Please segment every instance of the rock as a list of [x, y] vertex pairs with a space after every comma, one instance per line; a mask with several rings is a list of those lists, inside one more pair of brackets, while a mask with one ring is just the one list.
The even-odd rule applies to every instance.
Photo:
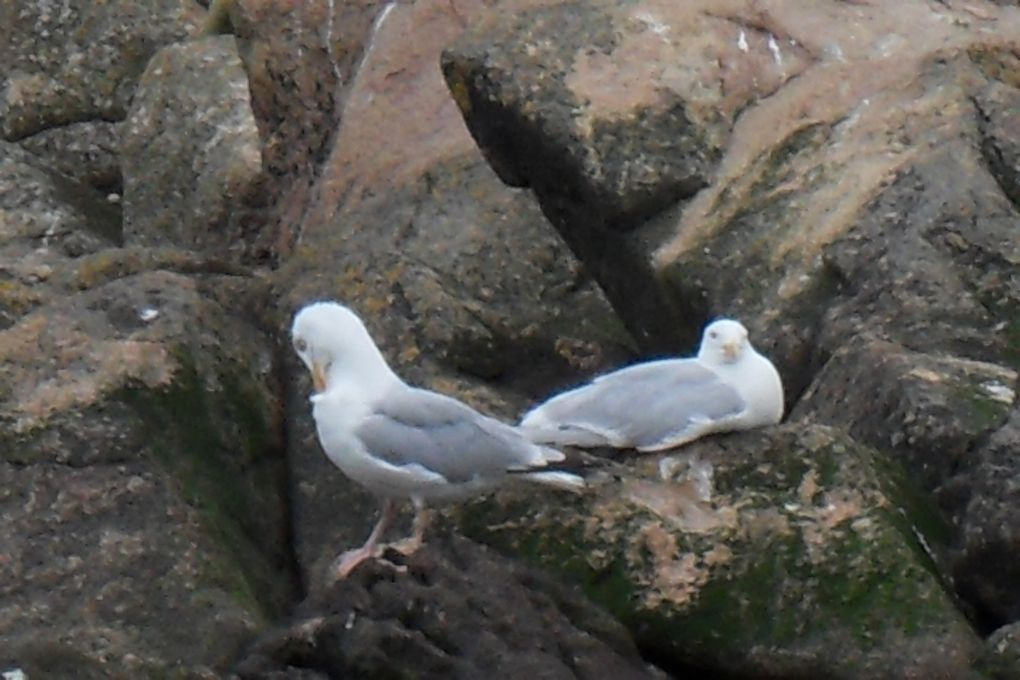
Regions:
[[21, 146], [41, 159], [45, 166], [99, 192], [104, 197], [115, 194], [118, 198], [123, 189], [120, 166], [120, 124], [101, 121], [88, 121], [44, 130], [20, 141]]
[[858, 441], [893, 452], [916, 473], [916, 480], [923, 489], [933, 489], [953, 475], [977, 446], [1005, 424], [1015, 399], [1016, 371], [996, 364], [912, 351], [900, 345], [863, 333], [853, 337], [835, 352], [800, 400], [790, 419], [812, 419], [843, 426]]
[[342, 111], [342, 105], [373, 34], [373, 23], [385, 4], [382, 0], [359, 0], [355, 2], [295, 3], [286, 0], [239, 0], [229, 3], [229, 16], [249, 78], [253, 110], [262, 135], [264, 163], [267, 172], [266, 199], [275, 223], [270, 245], [272, 257], [282, 260], [292, 252], [301, 219], [313, 198], [313, 187], [328, 156]]
[[[315, 299], [337, 299], [355, 307], [396, 371], [410, 382], [457, 396], [490, 413], [514, 418], [527, 392], [545, 388], [551, 379], [568, 380], [625, 357], [629, 340], [600, 291], [586, 279], [566, 247], [523, 191], [506, 189], [485, 164], [447, 94], [438, 65], [439, 50], [463, 30], [463, 21], [483, 8], [480, 2], [457, 5], [456, 14], [446, 2], [431, 1], [395, 6], [377, 23], [370, 49], [347, 96], [340, 130], [301, 226], [297, 249], [273, 276], [281, 301], [280, 328], [287, 328], [294, 310]], [[306, 397], [311, 387], [304, 377], [290, 384], [288, 430], [297, 492], [295, 498], [297, 554], [309, 582], [343, 549], [364, 540], [377, 504], [347, 482], [322, 453], [313, 431]], [[292, 375], [305, 374], [290, 352]]]
[[5, 2], [0, 8], [0, 24], [5, 27], [5, 39], [0, 46], [0, 79], [2, 83], [0, 102], [0, 130], [5, 139], [13, 141], [53, 128], [88, 121], [116, 121], [124, 117], [138, 79], [150, 58], [160, 47], [185, 37], [199, 21], [203, 10], [194, 3], [166, 0], [142, 4], [129, 0], [113, 0], [100, 3]]
[[694, 3], [645, 2], [637, 4], [604, 2], [590, 3], [552, 2], [504, 4], [443, 56], [444, 74], [473, 134], [501, 178], [511, 185], [532, 187], [549, 218], [603, 286], [640, 342], [657, 351], [675, 347], [675, 338], [692, 345], [698, 332], [684, 327], [687, 316], [671, 312], [668, 302], [650, 282], [645, 239], [626, 235], [650, 217], [680, 201], [685, 202], [706, 186], [729, 141], [735, 116], [804, 71], [810, 57], [800, 45], [784, 45], [786, 61], [774, 60], [768, 50], [768, 26], [702, 10]]
[[993, 633], [986, 642], [986, 648], [981, 667], [988, 677], [994, 680], [1009, 680], [1017, 677], [1017, 673], [1020, 668], [1020, 624], [1012, 624], [1001, 628]]
[[124, 231], [127, 244], [154, 245], [175, 244], [186, 248], [244, 252], [248, 240], [256, 240], [261, 227], [257, 211], [262, 169], [260, 144], [249, 96], [247, 80], [232, 36], [222, 36], [166, 47], [153, 58], [142, 77], [124, 128], [123, 155], [124, 187]]
[[[235, 284], [224, 277], [203, 280], [165, 271], [152, 271], [118, 278], [47, 303], [0, 333], [0, 414], [3, 454], [0, 463], [0, 520], [9, 529], [0, 540], [0, 667], [18, 666], [30, 677], [60, 677], [73, 667], [75, 677], [146, 677], [174, 672], [203, 676], [224, 670], [242, 645], [289, 601], [293, 586], [289, 571], [285, 501], [271, 352], [258, 331], [242, 318]], [[229, 308], [215, 301], [206, 288], [234, 290]]]
[[581, 586], [584, 592], [627, 625], [642, 652], [668, 672], [693, 667], [740, 677], [965, 678], [969, 675], [978, 640], [944, 588], [916, 524], [926, 518], [906, 492], [903, 477], [876, 452], [825, 426], [787, 425], [778, 428], [705, 439], [663, 457], [644, 456], [619, 469], [609, 469], [605, 482], [586, 494], [536, 509], [533, 501], [507, 493], [465, 507], [459, 523], [467, 535], [520, 554]]
[[497, 555], [462, 538], [453, 536], [432, 542], [398, 569], [378, 562], [361, 568], [350, 578], [303, 602], [289, 624], [263, 637], [250, 649], [236, 670], [242, 679], [357, 677], [470, 678], [659, 678], [666, 676], [643, 662], [624, 628], [573, 590], [515, 561]]
[[114, 245], [119, 238], [119, 220], [116, 210], [97, 198], [92, 191], [71, 179], [49, 170], [41, 159], [9, 143], [0, 141], [0, 279], [0, 329], [15, 323], [24, 315], [51, 299], [57, 289], [53, 284], [57, 274], [69, 260]]
[[993, 50], [973, 50], [970, 56], [980, 65], [989, 78], [988, 86], [975, 97], [975, 104], [979, 115], [978, 122], [982, 138], [982, 150], [989, 169], [996, 178], [1002, 190], [1014, 205], [1020, 205], [1020, 112], [1020, 85], [1013, 76], [1020, 65], [1020, 57], [1007, 51]]
[[1020, 550], [1020, 446], [1020, 405], [1015, 403], [1005, 425], [975, 444], [965, 455], [954, 474], [936, 491], [938, 500], [959, 530], [953, 547], [952, 558], [953, 577], [967, 601], [975, 603], [983, 624], [994, 626], [1006, 622], [1020, 622], [1020, 599], [1014, 587], [1020, 577], [1020, 563], [1016, 560]]
[[[449, 87], [476, 139], [505, 182], [532, 187], [544, 211], [599, 282], [646, 353], [692, 345], [706, 317], [716, 314], [737, 315], [780, 369], [791, 408], [810, 386], [795, 415], [809, 422], [840, 424], [901, 457], [928, 492], [939, 492], [954, 482], [954, 494], [977, 497], [984, 473], [966, 468], [979, 460], [966, 452], [1001, 427], [1011, 402], [949, 387], [970, 372], [1015, 391], [1020, 297], [1016, 156], [1016, 43], [1020, 19], [1013, 8], [936, 7], [922, 2], [871, 5], [829, 2], [803, 7], [738, 2], [722, 12], [716, 3], [606, 2], [595, 3], [533, 2], [526, 11], [502, 3], [445, 52], [442, 62]], [[1015, 545], [1006, 528], [964, 521], [950, 511], [956, 545], [988, 544], [967, 534], [991, 531], [995, 545]], [[997, 485], [985, 509], [1006, 519], [1014, 502], [1006, 485]], [[697, 193], [680, 191], [677, 176], [655, 168], [680, 167], [705, 184]], [[969, 585], [971, 603], [995, 624], [1004, 622]], [[915, 405], [929, 410], [937, 420], [904, 422]], [[631, 151], [620, 159], [597, 151], [614, 143]], [[965, 549], [949, 567], [956, 573], [971, 561]], [[881, 356], [884, 372], [857, 362]], [[1020, 450], [1020, 441], [1007, 429], [1000, 438]], [[925, 371], [955, 377], [945, 382], [927, 380]], [[920, 26], [930, 27], [920, 40], [904, 40]], [[700, 30], [714, 38], [699, 52]], [[647, 52], [664, 56], [651, 62], [633, 57]], [[645, 161], [648, 172], [622, 172]], [[661, 115], [680, 107], [686, 117]], [[1002, 588], [992, 577], [987, 593]], [[593, 219], [594, 209], [613, 220]], [[887, 352], [872, 341], [893, 343]]]

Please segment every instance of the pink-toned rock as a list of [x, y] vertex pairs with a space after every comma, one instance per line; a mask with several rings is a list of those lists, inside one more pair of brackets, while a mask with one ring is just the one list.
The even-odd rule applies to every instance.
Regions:
[[343, 111], [343, 103], [363, 57], [375, 18], [384, 5], [383, 0], [359, 0], [355, 2], [295, 2], [291, 0], [239, 0], [229, 3], [229, 15], [249, 78], [254, 113], [262, 136], [264, 164], [268, 175], [266, 189], [274, 232], [267, 245], [274, 260], [286, 257], [293, 249], [299, 223], [313, 196], [313, 187], [327, 157]]

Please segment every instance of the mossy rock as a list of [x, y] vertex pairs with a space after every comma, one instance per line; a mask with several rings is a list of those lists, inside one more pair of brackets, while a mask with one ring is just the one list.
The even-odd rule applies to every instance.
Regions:
[[225, 669], [246, 641], [290, 604], [295, 586], [290, 559], [285, 467], [271, 341], [237, 313], [241, 298], [228, 308], [206, 294], [202, 287], [229, 288], [233, 281], [207, 280], [166, 271], [127, 274], [47, 305], [0, 333], [0, 479], [0, 520], [11, 529], [11, 557], [44, 553], [53, 575], [18, 568], [6, 571], [12, 585], [1, 599], [14, 622], [0, 639], [12, 665], [36, 658], [25, 644], [36, 639], [102, 664], [111, 677], [158, 677], [165, 668], [169, 677], [198, 676]]
[[696, 666], [734, 673], [761, 673], [781, 677], [905, 677], [910, 673], [949, 669], [966, 678], [977, 640], [944, 588], [919, 527], [933, 524], [934, 511], [919, 504], [902, 473], [871, 449], [855, 443], [839, 431], [819, 426], [789, 425], [773, 430], [712, 438], [673, 453], [662, 467], [682, 473], [660, 475], [659, 456], [640, 456], [583, 495], [540, 506], [508, 493], [474, 504], [463, 513], [462, 528], [469, 535], [560, 572], [627, 624], [645, 653], [667, 669]]

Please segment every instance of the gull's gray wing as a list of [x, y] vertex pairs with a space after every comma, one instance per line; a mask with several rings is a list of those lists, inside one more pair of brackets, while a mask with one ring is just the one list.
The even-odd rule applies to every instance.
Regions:
[[370, 454], [396, 466], [419, 466], [442, 475], [448, 482], [461, 483], [476, 478], [498, 478], [510, 470], [522, 470], [544, 465], [545, 461], [540, 448], [522, 436], [513, 428], [477, 412], [457, 400], [425, 390], [402, 386], [392, 390], [374, 406], [369, 415], [353, 430]]
[[720, 379], [717, 374], [694, 359], [675, 359], [638, 364], [600, 377], [589, 384], [557, 396], [532, 410], [521, 423], [522, 430], [535, 441], [564, 445], [629, 447], [645, 450], [655, 450], [684, 443], [714, 428], [717, 424], [743, 412], [747, 406], [739, 393]]

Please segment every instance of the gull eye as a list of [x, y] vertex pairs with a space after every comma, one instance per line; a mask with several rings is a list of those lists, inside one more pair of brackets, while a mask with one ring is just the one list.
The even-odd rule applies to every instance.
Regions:
[[709, 337], [714, 340], [718, 338], [718, 333], [715, 331], [709, 331]]
[[302, 353], [306, 352], [308, 348], [307, 342], [302, 338], [297, 338], [294, 343], [295, 348], [297, 352]]

